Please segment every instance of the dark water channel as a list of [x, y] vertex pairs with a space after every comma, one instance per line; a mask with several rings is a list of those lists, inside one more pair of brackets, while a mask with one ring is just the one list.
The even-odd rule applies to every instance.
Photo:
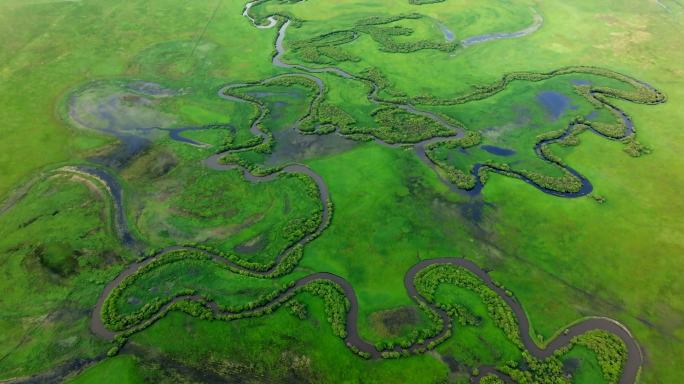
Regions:
[[480, 148], [485, 151], [492, 154], [499, 156], [505, 156], [505, 157], [514, 155], [516, 152], [515, 150], [491, 145], [481, 145]]

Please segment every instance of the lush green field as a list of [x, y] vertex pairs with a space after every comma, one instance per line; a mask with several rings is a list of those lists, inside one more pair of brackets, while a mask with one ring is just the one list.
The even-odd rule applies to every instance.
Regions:
[[[488, 365], [522, 382], [545, 380], [561, 383], [614, 382], [620, 349], [605, 334], [578, 341], [547, 361], [531, 359], [505, 317], [512, 310], [504, 304], [494, 312], [487, 296], [471, 286], [443, 284], [433, 293], [431, 304], [449, 307], [450, 336], [429, 348], [395, 359], [393, 346], [415, 344], [439, 326], [439, 321], [407, 294], [403, 277], [419, 261], [452, 256], [473, 260], [514, 296], [530, 320], [532, 337], [542, 346], [576, 321], [593, 316], [612, 318], [627, 327], [644, 353], [638, 383], [672, 383], [684, 380], [679, 367], [684, 350], [684, 246], [683, 153], [684, 87], [684, 7], [677, 0], [544, 2], [363, 0], [257, 1], [244, 17], [245, 0], [177, 1], [0, 1], [0, 260], [0, 380], [40, 375], [37, 380], [83, 382], [362, 382], [469, 383]], [[125, 280], [106, 307], [137, 327], [110, 344], [89, 327], [93, 309], [106, 284], [135, 259], [165, 257], [164, 248], [181, 245], [195, 247], [216, 257], [182, 259], [156, 264]], [[341, 339], [346, 320], [340, 294], [301, 288], [278, 303], [277, 294], [302, 277], [321, 272], [334, 274], [352, 286], [358, 300], [358, 336], [385, 353], [380, 359], [363, 359]], [[63, 166], [88, 164], [113, 176], [123, 189], [123, 219], [135, 243], [123, 244], [117, 222], [116, 192], [96, 178]], [[184, 295], [229, 312], [267, 305], [257, 316], [232, 320], [194, 304], [161, 305]], [[466, 44], [470, 37], [527, 30], [523, 36]], [[278, 30], [286, 32], [277, 59], [300, 68], [273, 65]], [[576, 192], [585, 178], [594, 190], [574, 199], [556, 195]], [[160, 310], [160, 319], [147, 324], [150, 308]], [[281, 170], [291, 164], [305, 165], [307, 172]], [[220, 151], [226, 155], [214, 165], [205, 160]], [[471, 174], [472, 167], [484, 165], [489, 171]], [[542, 146], [568, 129], [569, 135]], [[621, 112], [634, 123], [633, 134]], [[569, 166], [582, 178], [567, 176]]]
[[88, 331], [87, 326], [95, 299], [104, 284], [115, 275], [117, 266], [131, 259], [129, 252], [119, 244], [112, 228], [108, 226], [109, 206], [106, 192], [93, 181], [68, 172], [55, 172], [43, 175], [46, 179], [38, 180], [25, 197], [7, 210], [0, 218], [0, 249], [3, 256], [1, 284], [4, 294], [0, 302], [2, 314], [0, 321], [2, 345], [0, 367], [7, 377], [33, 372], [41, 372], [69, 359], [94, 357], [106, 344], [93, 338]]

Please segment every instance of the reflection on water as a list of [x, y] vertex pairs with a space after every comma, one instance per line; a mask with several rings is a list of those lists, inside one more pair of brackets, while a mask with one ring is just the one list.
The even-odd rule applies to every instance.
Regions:
[[485, 151], [495, 155], [502, 156], [511, 156], [515, 154], [516, 152], [515, 150], [499, 147], [491, 145], [481, 145], [480, 148]]
[[577, 109], [577, 106], [572, 106], [570, 103], [570, 98], [567, 96], [561, 93], [553, 91], [546, 91], [538, 93], [537, 98], [538, 102], [542, 104], [553, 120], [557, 120], [566, 110], [571, 109]]

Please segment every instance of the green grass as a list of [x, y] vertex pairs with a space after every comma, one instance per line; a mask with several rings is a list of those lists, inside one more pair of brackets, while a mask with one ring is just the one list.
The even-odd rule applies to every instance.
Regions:
[[[162, 299], [171, 298], [186, 290], [195, 290], [200, 294], [225, 307], [239, 307], [279, 289], [287, 283], [287, 281], [270, 279], [257, 279], [236, 274], [220, 267], [214, 261], [196, 261], [188, 260], [171, 263], [154, 269], [140, 278], [122, 294], [117, 303], [117, 311], [123, 315], [136, 311], [154, 299]], [[288, 276], [288, 280], [294, 280], [296, 276]]]
[[460, 222], [458, 197], [446, 193], [446, 188], [435, 180], [430, 180], [431, 171], [418, 164], [412, 152], [388, 149], [374, 144], [367, 145], [338, 156], [310, 163], [312, 168], [328, 182], [336, 209], [332, 225], [321, 237], [307, 247], [301, 265], [312, 270], [328, 271], [346, 278], [354, 287], [359, 297], [361, 335], [371, 340], [379, 340], [378, 336], [373, 333], [370, 318], [373, 312], [412, 304], [403, 287], [403, 277], [408, 269], [422, 259], [434, 257], [467, 255], [472, 247], [471, 240], [459, 234], [467, 224]]
[[128, 252], [119, 245], [109, 219], [109, 202], [104, 193], [95, 183], [69, 173], [53, 173], [30, 188], [25, 196], [0, 217], [0, 250], [3, 262], [1, 288], [4, 293], [0, 301], [0, 345], [0, 370], [4, 377], [20, 376], [45, 370], [78, 357], [94, 357], [104, 343], [91, 337], [87, 326], [95, 299], [116, 268], [111, 267], [129, 258]]
[[[341, 382], [366, 382], [373, 383], [401, 375], [412, 382], [429, 383], [446, 376], [445, 368], [437, 361], [429, 356], [393, 361], [365, 361], [352, 354], [340, 339], [335, 337], [325, 319], [322, 302], [306, 293], [297, 298], [306, 305], [309, 313], [305, 320], [300, 320], [283, 308], [268, 316], [231, 322], [198, 320], [178, 313], [172, 313], [146, 331], [133, 337], [132, 342], [147, 348], [159, 349], [170, 357], [179, 359], [189, 365], [202, 367], [215, 372], [222, 367], [234, 367], [233, 371], [223, 372], [229, 378], [238, 380], [242, 377], [277, 381], [298, 378], [302, 382]], [[186, 331], [174, 338], [167, 338], [168, 332], [181, 327]], [[269, 348], [254, 348], [258, 345], [269, 345]]]
[[[26, 179], [31, 172], [52, 163], [86, 157], [87, 151], [112, 140], [108, 137], [96, 136], [72, 128], [54, 113], [61, 99], [68, 90], [97, 79], [123, 76], [153, 80], [159, 76], [182, 86], [202, 84], [211, 88], [229, 79], [258, 79], [274, 71], [269, 62], [272, 34], [266, 32], [253, 35], [253, 27], [237, 12], [226, 11], [239, 8], [238, 4], [223, 4], [224, 10], [211, 19], [216, 3], [205, 3], [160, 1], [150, 5], [139, 2], [129, 2], [106, 6], [98, 1], [22, 3], [3, 1], [1, 7], [3, 51], [0, 61], [0, 101], [5, 107], [0, 114], [4, 123], [2, 129], [4, 138], [0, 153], [0, 172], [4, 176], [0, 182], [0, 195], [4, 195], [21, 180]], [[204, 44], [192, 50], [200, 37]], [[23, 154], [20, 159], [14, 155], [20, 150]], [[249, 44], [235, 44], [240, 41], [249, 41]], [[142, 6], [147, 9], [141, 17]], [[79, 36], [77, 45], [72, 43]]]
[[113, 384], [133, 384], [146, 382], [138, 367], [138, 361], [135, 357], [128, 355], [121, 355], [106, 360], [85, 370], [73, 379], [66, 381], [71, 384], [77, 384], [81, 383], [85, 384], [94, 382], [106, 384], [112, 383]]
[[473, 367], [484, 365], [500, 365], [510, 361], [518, 361], [522, 359], [521, 352], [513, 342], [508, 339], [504, 331], [497, 326], [489, 315], [486, 306], [478, 295], [471, 291], [452, 286], [439, 287], [434, 299], [440, 303], [462, 305], [472, 314], [482, 320], [476, 325], [462, 325], [455, 321], [453, 323], [453, 336], [446, 342], [437, 348], [438, 352], [452, 357], [461, 363]]
[[292, 229], [300, 226], [305, 220], [318, 218], [321, 207], [317, 191], [311, 194], [308, 182], [291, 175], [284, 175], [271, 182], [252, 183], [244, 179], [240, 171], [213, 171], [199, 166], [193, 162], [177, 167], [162, 177], [150, 180], [148, 176], [130, 180], [131, 185], [136, 187], [136, 200], [130, 207], [131, 215], [138, 218], [135, 223], [143, 238], [158, 246], [195, 243], [206, 245], [222, 252], [237, 254], [246, 260], [265, 264], [274, 260], [282, 251], [299, 238], [292, 233]]
[[[683, 11], [678, 2], [591, 2], [469, 2], [454, 0], [417, 6], [405, 1], [357, 0], [341, 2], [270, 2], [254, 7], [254, 16], [285, 12], [305, 21], [301, 28], [289, 27], [285, 45], [353, 26], [361, 18], [418, 12], [428, 17], [392, 23], [416, 29], [412, 35], [395, 37], [397, 41], [444, 41], [436, 20], [450, 28], [458, 39], [491, 32], [520, 30], [530, 24], [535, 10], [545, 18], [542, 29], [527, 37], [477, 45], [449, 53], [429, 49], [406, 54], [384, 52], [367, 33], [340, 48], [361, 60], [334, 64], [357, 75], [372, 66], [384, 74], [396, 92], [445, 98], [464, 94], [477, 85], [490, 84], [511, 71], [547, 71], [570, 65], [588, 65], [611, 69], [644, 80], [666, 93], [669, 102], [655, 107], [616, 101], [634, 120], [640, 141], [654, 152], [637, 159], [625, 155], [621, 145], [584, 132], [577, 147], [552, 146], [552, 151], [590, 180], [603, 205], [591, 198], [563, 199], [546, 195], [520, 181], [494, 174], [479, 197], [471, 198], [451, 193], [411, 150], [385, 148], [373, 143], [282, 155], [292, 148], [275, 142], [275, 156], [249, 152], [241, 156], [251, 162], [279, 165], [292, 160], [308, 163], [328, 183], [336, 210], [331, 226], [305, 249], [299, 272], [330, 271], [347, 279], [359, 294], [361, 335], [372, 342], [404, 335], [428, 322], [421, 315], [389, 333], [379, 318], [414, 306], [403, 289], [403, 273], [420, 259], [452, 255], [473, 258], [515, 294], [529, 315], [535, 332], [546, 339], [569, 323], [586, 315], [610, 316], [627, 325], [648, 354], [641, 376], [642, 383], [680, 382], [679, 358], [684, 352], [684, 292], [678, 255], [684, 254], [684, 206], [681, 202], [684, 135], [679, 128], [684, 117], [680, 42]], [[195, 241], [230, 253], [239, 244], [264, 246], [259, 252], [241, 255], [258, 262], [270, 262], [287, 242], [283, 233], [288, 222], [310, 216], [319, 207], [299, 179], [285, 178], [253, 186], [234, 172], [212, 172], [199, 162], [223, 145], [246, 143], [255, 109], [252, 105], [222, 100], [215, 94], [226, 83], [259, 81], [285, 71], [270, 64], [275, 29], [257, 30], [240, 14], [245, 1], [24, 2], [5, 0], [0, 1], [0, 175], [0, 196], [5, 196], [46, 169], [79, 161], [112, 149], [112, 137], [77, 126], [65, 114], [68, 98], [79, 90], [98, 90], [81, 101], [94, 104], [132, 80], [153, 81], [183, 93], [154, 101], [153, 107], [133, 108], [119, 121], [173, 126], [230, 124], [233, 128], [186, 132], [185, 136], [214, 145], [204, 149], [169, 141], [162, 132], [151, 136], [152, 146], [115, 170], [124, 185], [128, 219], [150, 248]], [[100, 355], [109, 348], [86, 330], [89, 313], [104, 283], [132, 256], [116, 242], [107, 224], [108, 203], [81, 183], [52, 179], [38, 182], [16, 206], [0, 215], [0, 262], [2, 266], [0, 333], [0, 379], [45, 371], [72, 358]], [[250, 374], [328, 382], [389, 381], [434, 382], [447, 376], [447, 366], [433, 355], [385, 362], [365, 362], [353, 355], [329, 329], [320, 301], [304, 295], [310, 316], [302, 322], [282, 308], [272, 316], [229, 323], [201, 321], [175, 312], [133, 338], [133, 345], [157, 354], [126, 352], [87, 371], [79, 379], [89, 383], [103, 378], [175, 378], [204, 363], [230, 377], [233, 362]], [[483, 133], [484, 143], [514, 149], [517, 154], [501, 160], [520, 168], [553, 174], [558, 171], [538, 159], [532, 150], [536, 134], [565, 127], [574, 114], [593, 110], [570, 89], [570, 75], [536, 83], [517, 82], [489, 99], [452, 107], [431, 107]], [[152, 298], [149, 288], [171, 284], [170, 290], [196, 285], [232, 303], [234, 292], [252, 284], [221, 270], [201, 267], [197, 275], [186, 275], [179, 263], [146, 280], [132, 295]], [[515, 354], [485, 319], [483, 326], [460, 329], [438, 352], [468, 363], [514, 358]], [[377, 129], [363, 83], [321, 74], [327, 88], [326, 101], [353, 115], [357, 129]], [[312, 96], [301, 88], [251, 87], [277, 93], [261, 99], [272, 110], [263, 125], [280, 135], [305, 113]], [[535, 99], [540, 90], [564, 92], [578, 108], [552, 120]], [[575, 382], [597, 382], [596, 364], [587, 351], [576, 347], [567, 356], [583, 361]], [[493, 156], [474, 147], [467, 156], [440, 154], [462, 169]], [[439, 294], [471, 306], [474, 313], [483, 310], [468, 294], [449, 288]], [[181, 367], [165, 370], [153, 366], [171, 356]], [[293, 358], [305, 355], [312, 360], [303, 372]], [[303, 57], [289, 50], [283, 60], [299, 64]], [[96, 130], [104, 123], [91, 115], [87, 119]], [[620, 87], [611, 80], [592, 78], [597, 83]], [[610, 121], [605, 112], [596, 119]]]
[[601, 383], [605, 382], [596, 357], [591, 350], [581, 346], [574, 346], [563, 358], [564, 364], [568, 367], [576, 367], [577, 370], [572, 374], [572, 382], [576, 384], [585, 383]]

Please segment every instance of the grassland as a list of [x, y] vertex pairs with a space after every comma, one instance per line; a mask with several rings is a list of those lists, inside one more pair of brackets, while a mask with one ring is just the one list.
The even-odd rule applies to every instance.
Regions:
[[307, 189], [308, 184], [295, 176], [285, 175], [270, 183], [250, 184], [237, 172], [220, 172], [180, 166], [171, 173], [155, 180], [143, 179], [130, 181], [134, 185], [139, 185], [139, 206], [130, 206], [137, 216], [136, 225], [142, 236], [155, 245], [162, 246], [202, 243], [225, 253], [236, 253], [247, 261], [267, 264], [301, 237], [298, 230], [308, 220], [320, 220], [320, 209], [317, 192], [312, 197]]
[[[244, 2], [21, 2], [4, 0], [0, 6], [0, 116], [3, 140], [0, 144], [0, 196], [10, 203], [0, 213], [0, 252], [5, 296], [0, 303], [0, 380], [48, 372], [80, 382], [161, 382], [227, 380], [322, 382], [358, 381], [469, 382], [479, 366], [518, 367], [530, 363], [473, 293], [458, 287], [439, 287], [436, 301], [460, 306], [478, 320], [464, 325], [455, 319], [453, 335], [430, 353], [393, 360], [363, 360], [342, 343], [321, 298], [302, 291], [294, 300], [302, 306], [283, 306], [267, 316], [230, 321], [208, 321], [175, 310], [131, 337], [118, 354], [79, 372], [78, 358], [87, 365], [103, 358], [110, 345], [88, 332], [89, 314], [104, 286], [139, 254], [120, 245], [112, 225], [112, 201], [95, 180], [52, 172], [64, 163], [96, 162], [123, 183], [125, 216], [145, 255], [174, 244], [189, 244], [266, 265], [306, 233], [291, 234], [320, 215], [321, 206], [308, 178], [282, 173], [267, 182], [251, 183], [238, 170], [208, 170], [203, 160], [221, 150], [245, 167], [272, 171], [294, 162], [304, 164], [324, 180], [335, 208], [333, 220], [315, 240], [307, 243], [291, 274], [272, 280], [245, 276], [209, 263], [185, 261], [162, 266], [130, 285], [115, 305], [123, 313], [132, 313], [146, 304], [192, 291], [225, 306], [244, 304], [312, 272], [329, 272], [346, 280], [357, 294], [359, 336], [373, 344], [400, 344], [434, 323], [407, 295], [402, 283], [407, 270], [421, 260], [454, 255], [475, 261], [515, 295], [529, 317], [533, 337], [542, 345], [574, 321], [589, 316], [608, 316], [629, 327], [645, 356], [639, 383], [679, 382], [684, 318], [681, 255], [684, 251], [681, 158], [684, 137], [678, 127], [684, 115], [680, 41], [684, 10], [676, 1], [628, 2], [519, 3], [447, 1], [418, 5], [408, 1], [260, 2], [249, 11], [259, 24], [272, 14], [282, 15], [273, 28], [258, 29], [241, 14]], [[568, 74], [538, 81], [516, 81], [489, 97], [453, 105], [423, 102], [458, 98], [496, 82], [513, 71], [543, 73], [578, 65], [611, 70], [646, 82], [667, 95], [667, 103], [655, 106], [607, 98], [634, 121], [637, 142], [620, 142], [586, 131], [576, 136], [577, 145], [549, 144], [550, 152], [592, 182], [592, 195], [570, 200], [543, 193], [511, 175], [491, 174], [479, 195], [456, 193], [440, 171], [416, 156], [412, 143], [436, 136], [459, 135], [427, 117], [390, 109], [386, 100], [406, 100], [468, 132], [477, 132], [483, 140], [469, 149], [441, 148], [435, 155], [441, 164], [467, 173], [473, 164], [495, 162], [557, 178], [563, 171], [533, 151], [539, 135], [564, 129], [579, 115], [603, 124], [617, 121], [608, 108], [595, 105], [575, 90], [586, 82], [624, 92], [635, 88], [608, 76]], [[287, 28], [282, 61], [312, 67], [339, 67], [352, 77], [315, 73], [325, 87], [320, 109], [311, 90], [300, 84], [256, 84], [277, 74], [302, 71], [273, 65], [274, 40], [286, 17], [298, 21]], [[595, 383], [606, 379], [599, 355], [577, 344], [555, 362], [537, 368], [572, 372], [572, 383]], [[536, 14], [543, 16], [543, 27], [531, 35], [462, 47], [457, 42], [474, 35], [522, 30], [533, 22]], [[238, 92], [252, 103], [218, 97], [222, 86], [250, 82]], [[181, 142], [166, 131], [191, 127], [179, 134], [195, 142]], [[256, 121], [267, 139], [261, 143], [250, 128]], [[319, 120], [311, 126], [300, 124], [307, 113]], [[442, 25], [456, 36], [449, 44]]]
[[37, 181], [27, 192], [26, 196], [8, 209], [0, 218], [2, 238], [0, 245], [3, 256], [2, 288], [5, 293], [0, 304], [3, 315], [0, 324], [2, 328], [2, 348], [0, 366], [7, 377], [43, 371], [70, 359], [95, 357], [104, 344], [92, 338], [88, 330], [89, 313], [99, 290], [112, 276], [112, 269], [130, 259], [130, 253], [120, 244], [113, 227], [109, 226], [110, 205], [104, 188], [98, 187], [96, 182], [71, 173], [58, 171], [43, 175], [46, 179]]

